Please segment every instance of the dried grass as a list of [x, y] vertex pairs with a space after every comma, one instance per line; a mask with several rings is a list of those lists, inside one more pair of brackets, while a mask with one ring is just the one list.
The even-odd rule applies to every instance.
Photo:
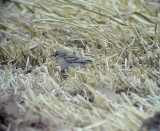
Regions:
[[[0, 74], [0, 90], [1, 96], [9, 94], [19, 95], [25, 102], [25, 106], [20, 106], [23, 111], [28, 107], [41, 116], [52, 116], [56, 117], [63, 127], [67, 129], [80, 131], [85, 130], [127, 130], [138, 130], [144, 120], [160, 109], [160, 70], [160, 8], [160, 4], [156, 4], [156, 1], [124, 0], [115, 1], [109, 0], [97, 0], [93, 1], [89, 0], [72, 0], [74, 1], [66, 0], [42, 0], [38, 1], [34, 0], [28, 0], [22, 1], [13, 0], [1, 4], [0, 11], [0, 61], [1, 65]], [[92, 60], [92, 64], [80, 69], [71, 69], [69, 73], [69, 77], [65, 80], [60, 77], [59, 68], [56, 60], [51, 57], [52, 53], [58, 49], [69, 51]], [[97, 92], [94, 87], [101, 82], [106, 84], [112, 90], [120, 95], [120, 102], [115, 103], [106, 98], [101, 94]]]

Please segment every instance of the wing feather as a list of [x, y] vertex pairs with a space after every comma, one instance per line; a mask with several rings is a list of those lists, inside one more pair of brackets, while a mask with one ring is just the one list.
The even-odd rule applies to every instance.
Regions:
[[67, 61], [65, 62], [72, 63], [83, 63], [81, 64], [85, 63], [89, 63], [93, 61], [89, 60], [88, 60], [84, 58], [80, 57], [77, 56], [72, 54], [69, 54], [63, 58]]
[[69, 54], [63, 58], [67, 61], [65, 62], [74, 63], [74, 61], [76, 61], [80, 59], [80, 58], [72, 54]]

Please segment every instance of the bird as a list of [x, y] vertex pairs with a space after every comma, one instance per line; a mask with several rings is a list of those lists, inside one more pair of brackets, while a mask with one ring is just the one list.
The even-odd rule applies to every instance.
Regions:
[[68, 71], [69, 67], [73, 68], [78, 67], [80, 67], [84, 65], [93, 62], [90, 60], [86, 59], [82, 57], [77, 56], [71, 53], [60, 50], [58, 50], [51, 56], [53, 56], [58, 59], [58, 62], [61, 67], [61, 70], [65, 70], [67, 69]]

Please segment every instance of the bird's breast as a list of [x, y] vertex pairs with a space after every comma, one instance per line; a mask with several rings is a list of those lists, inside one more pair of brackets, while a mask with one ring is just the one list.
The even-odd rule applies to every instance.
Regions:
[[59, 59], [59, 66], [60, 64], [62, 71], [64, 69], [68, 69], [69, 65], [70, 64], [66, 62], [65, 59]]

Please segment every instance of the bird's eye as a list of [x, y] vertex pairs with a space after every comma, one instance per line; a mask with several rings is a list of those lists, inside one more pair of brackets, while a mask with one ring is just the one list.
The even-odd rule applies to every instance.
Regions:
[[57, 56], [58, 54], [56, 51], [55, 55]]

